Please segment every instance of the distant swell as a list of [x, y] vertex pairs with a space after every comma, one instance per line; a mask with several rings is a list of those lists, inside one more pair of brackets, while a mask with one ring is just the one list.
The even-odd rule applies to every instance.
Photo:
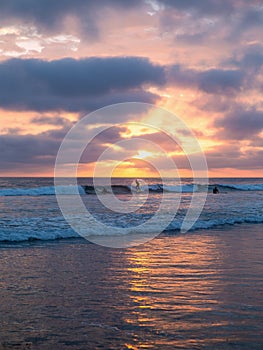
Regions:
[[133, 192], [145, 192], [149, 191], [151, 193], [169, 192], [180, 193], [207, 192], [205, 191], [212, 192], [213, 187], [217, 185], [219, 192], [238, 191], [263, 191], [263, 184], [214, 184], [209, 186], [198, 184], [167, 185], [158, 183], [146, 186], [141, 186], [138, 190], [134, 187], [126, 185], [98, 186], [87, 185], [85, 186], [77, 186], [77, 188], [73, 185], [57, 186], [56, 188], [53, 186], [49, 186], [29, 188], [4, 188], [0, 189], [0, 196], [39, 196], [60, 194], [69, 195], [78, 193], [91, 195], [98, 194], [107, 194], [112, 192], [116, 194], [129, 194]]

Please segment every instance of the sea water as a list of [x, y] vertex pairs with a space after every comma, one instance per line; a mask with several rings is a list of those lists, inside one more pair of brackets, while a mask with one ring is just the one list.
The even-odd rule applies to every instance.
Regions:
[[[193, 194], [203, 196], [203, 191], [209, 191], [200, 216], [194, 223], [190, 230], [209, 229], [221, 226], [249, 223], [255, 224], [263, 222], [263, 178], [242, 178], [238, 179], [226, 178], [211, 179], [208, 188], [198, 183], [193, 183], [191, 179], [183, 179], [179, 182], [174, 179], [144, 179], [139, 193], [134, 192], [134, 179], [113, 178], [112, 185], [121, 188], [116, 195], [121, 201], [129, 201], [132, 195], [137, 197], [143, 201], [147, 198], [141, 207], [127, 214], [120, 213], [104, 206], [96, 194], [91, 194], [85, 190], [85, 186], [92, 185], [92, 178], [79, 178], [78, 183], [78, 190], [83, 202], [90, 213], [98, 220], [111, 227], [130, 228], [134, 231], [139, 225], [155, 215], [161, 201], [165, 201], [166, 208], [170, 212], [174, 212], [174, 219], [165, 227], [164, 234], [176, 234], [181, 228], [183, 221], [191, 203]], [[0, 242], [18, 242], [32, 240], [50, 240], [79, 237], [78, 233], [73, 230], [64, 218], [57, 203], [53, 178], [0, 178]], [[68, 179], [56, 189], [61, 195], [72, 196], [72, 210], [74, 210], [74, 189]], [[109, 188], [102, 185], [100, 189], [100, 196], [109, 196]], [[94, 232], [90, 226], [90, 234], [94, 235], [110, 234], [107, 232]], [[215, 195], [211, 192], [214, 186], [218, 186], [219, 194]], [[159, 227], [155, 224], [150, 230], [158, 232]], [[175, 199], [180, 206], [175, 208]], [[88, 227], [86, 237], [89, 235]]]
[[[79, 179], [78, 191], [88, 210], [99, 220], [114, 227], [134, 227], [155, 214], [162, 197], [172, 211], [175, 197], [180, 196], [180, 204], [172, 221], [161, 235], [145, 244], [125, 249], [112, 249], [94, 244], [79, 237], [64, 219], [58, 206], [52, 178], [2, 178], [0, 184], [0, 345], [0, 349], [69, 350], [127, 350], [222, 349], [261, 350], [263, 346], [263, 224], [262, 200], [263, 196], [263, 179], [211, 179], [205, 204], [201, 214], [190, 231], [182, 234], [179, 230], [194, 193], [202, 195], [205, 187], [188, 179], [182, 179], [180, 184], [175, 180], [145, 179], [149, 192], [148, 199], [139, 210], [123, 215], [104, 207], [95, 194], [86, 194], [86, 185], [92, 186], [92, 179]], [[133, 195], [143, 199], [147, 189], [141, 188], [141, 192], [132, 192], [133, 179], [112, 179], [115, 186], [126, 186], [116, 196], [125, 203]], [[59, 192], [72, 199], [72, 210], [74, 210], [74, 189], [68, 180], [60, 186]], [[213, 195], [212, 190], [216, 184], [220, 194]], [[109, 188], [105, 187], [102, 196], [109, 196]], [[110, 232], [97, 232], [99, 236]]]

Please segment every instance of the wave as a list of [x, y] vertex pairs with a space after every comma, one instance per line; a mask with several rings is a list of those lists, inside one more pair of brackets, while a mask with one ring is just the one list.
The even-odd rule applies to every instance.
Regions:
[[[8, 233], [0, 232], [0, 242], [5, 243], [27, 242], [36, 241], [49, 241], [62, 239], [66, 239], [81, 238], [77, 233], [68, 227], [64, 227], [63, 229], [53, 230], [44, 230], [46, 231], [37, 230], [18, 232], [13, 231], [12, 234]], [[199, 230], [206, 229], [223, 228], [231, 225], [242, 224], [259, 224], [263, 223], [263, 216], [247, 216], [249, 217], [224, 218], [220, 219], [206, 220], [198, 220], [191, 229], [191, 232]], [[174, 221], [166, 229], [163, 234], [172, 235], [178, 234], [180, 231], [182, 222]], [[126, 230], [126, 234], [133, 233], [138, 233], [143, 235], [144, 233], [154, 233], [159, 228], [154, 225], [152, 228], [152, 232], [149, 230], [146, 232], [141, 232], [140, 229], [136, 230], [136, 226]], [[90, 234], [91, 236], [97, 235], [101, 236], [106, 235], [112, 235], [112, 230], [101, 232], [96, 232], [91, 229]], [[88, 240], [88, 235], [86, 235], [86, 236]]]
[[263, 184], [234, 184], [218, 184], [218, 187], [220, 187], [224, 189], [226, 188], [231, 190], [246, 191], [263, 191]]
[[208, 190], [208, 192], [212, 192], [214, 187], [217, 187], [219, 191], [223, 192], [228, 191], [263, 191], [263, 184], [224, 184], [216, 183], [214, 184], [205, 185], [201, 184], [196, 184], [176, 185], [169, 186], [165, 185], [163, 185], [163, 191], [166, 192], [180, 192], [185, 193], [200, 192], [204, 192]]
[[182, 193], [205, 192], [211, 192], [215, 186], [222, 192], [231, 191], [263, 191], [263, 184], [212, 184], [208, 185], [200, 184], [193, 184], [171, 185], [161, 184], [157, 183], [157, 184], [146, 185], [142, 186], [138, 189], [133, 186], [123, 185], [101, 186], [83, 186], [85, 193], [90, 194], [106, 194], [112, 192], [116, 194], [123, 194], [135, 192], [149, 192], [154, 193], [167, 192]]
[[83, 186], [83, 188], [86, 194], [107, 194], [112, 192], [116, 194], [124, 194], [131, 193], [132, 191], [132, 187], [124, 185], [120, 185], [104, 186], [98, 186], [86, 185], [88, 186]]
[[[240, 224], [256, 224], [263, 223], [263, 216], [258, 216], [236, 217], [215, 219], [203, 220], [198, 220], [193, 226], [190, 231], [194, 231], [204, 229], [213, 229], [213, 228], [226, 226]], [[166, 232], [175, 231], [179, 231], [181, 227], [181, 223], [172, 222], [165, 231]]]
[[[76, 192], [76, 187], [72, 185], [67, 185], [65, 186], [57, 186], [55, 189], [55, 186], [34, 187], [32, 188], [4, 188], [0, 189], [0, 196], [38, 196], [51, 195], [55, 195], [56, 193], [61, 194], [69, 195], [77, 193]], [[78, 192], [81, 194], [85, 194], [85, 192], [82, 186], [78, 186]]]
[[[143, 192], [158, 193], [167, 192], [182, 193], [205, 192], [212, 192], [212, 190], [216, 185], [220, 192], [233, 191], [263, 191], [263, 184], [215, 184], [211, 185], [193, 184], [172, 185], [160, 184], [158, 183], [149, 185], [141, 186], [138, 191], [135, 187], [126, 185], [99, 186], [85, 185], [83, 186], [79, 185], [77, 189], [79, 194], [86, 194], [90, 195], [95, 194], [107, 194], [112, 192], [116, 194], [129, 194], [133, 192]], [[67, 195], [76, 194], [76, 187], [73, 185], [66, 185], [64, 186], [50, 186], [27, 188], [0, 188], [0, 196], [37, 196], [61, 194]]]
[[33, 232], [21, 234], [19, 233], [12, 233], [14, 234], [8, 236], [5, 234], [0, 233], [0, 242], [5, 243], [15, 243], [22, 242], [43, 241], [53, 241], [63, 239], [67, 239], [80, 238], [80, 236], [76, 233], [75, 232], [70, 230], [70, 232], [64, 231], [66, 232], [60, 232], [62, 231], [56, 232]]

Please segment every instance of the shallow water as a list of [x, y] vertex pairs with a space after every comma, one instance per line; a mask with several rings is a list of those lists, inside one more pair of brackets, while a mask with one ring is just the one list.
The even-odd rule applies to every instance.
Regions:
[[56, 349], [134, 349], [263, 349], [263, 228], [261, 224], [248, 225], [244, 224], [206, 231], [201, 230], [183, 235], [164, 235], [136, 248], [122, 249], [103, 248], [80, 239], [30, 243], [2, 244], [0, 251], [0, 301], [0, 342], [3, 348]]

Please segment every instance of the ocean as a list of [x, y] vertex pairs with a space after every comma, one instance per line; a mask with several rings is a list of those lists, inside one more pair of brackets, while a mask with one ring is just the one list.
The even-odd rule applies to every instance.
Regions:
[[[78, 233], [73, 230], [63, 217], [57, 203], [53, 178], [0, 178], [0, 204], [1, 208], [0, 217], [0, 242], [18, 242], [32, 240], [52, 240], [79, 237]], [[165, 200], [165, 207], [169, 215], [175, 213], [173, 220], [163, 230], [168, 234], [176, 234], [180, 231], [182, 223], [190, 205], [193, 193], [202, 196], [207, 189], [204, 185], [195, 184], [189, 179], [181, 179], [180, 183], [172, 179], [167, 179], [163, 182], [159, 179], [147, 179], [141, 180], [142, 184], [138, 198], [144, 200], [144, 192], [148, 190], [146, 202], [138, 209], [128, 213], [118, 213], [102, 205], [94, 193], [91, 178], [80, 178], [78, 182], [80, 195], [84, 204], [97, 220], [114, 229], [129, 227], [134, 231], [136, 227], [153, 216], [158, 208], [161, 200]], [[208, 188], [208, 193], [205, 204], [200, 216], [190, 230], [211, 229], [219, 226], [224, 227], [236, 224], [250, 223], [254, 224], [263, 223], [263, 178], [245, 178], [235, 179], [229, 178], [212, 178]], [[132, 194], [128, 192], [134, 185], [134, 179], [113, 178], [112, 183], [118, 190], [117, 197], [123, 201], [129, 201]], [[72, 188], [70, 180], [65, 179], [65, 185], [60, 185], [57, 190], [61, 194], [70, 197]], [[85, 236], [88, 240], [89, 236], [113, 234], [111, 230], [102, 232], [93, 230], [92, 227], [88, 227]], [[163, 227], [160, 220], [148, 229], [154, 233]], [[102, 197], [106, 199], [110, 190], [102, 185], [99, 189]], [[212, 190], [216, 185], [219, 190], [219, 195], [213, 195]], [[74, 207], [74, 194], [70, 200]], [[179, 203], [175, 202], [180, 194]], [[178, 204], [178, 209], [173, 207]], [[163, 220], [167, 219], [164, 214]], [[130, 232], [126, 229], [125, 234]]]
[[[263, 179], [210, 179], [206, 201], [200, 216], [187, 233], [179, 231], [189, 208], [193, 192], [202, 197], [207, 188], [188, 179], [175, 180], [145, 179], [140, 180], [140, 191], [136, 190], [134, 179], [113, 179], [112, 188], [116, 195], [124, 204], [133, 196], [145, 202], [140, 209], [127, 213], [118, 213], [102, 205], [94, 192], [91, 179], [79, 178], [78, 192], [84, 204], [96, 219], [104, 222], [110, 228], [101, 233], [88, 226], [87, 236], [107, 237], [112, 234], [111, 226], [114, 230], [126, 228], [125, 235], [135, 231], [139, 224], [153, 217], [161, 199], [165, 202], [167, 213], [174, 210], [174, 198], [181, 198], [174, 217], [162, 233], [153, 239], [140, 245], [123, 249], [111, 248], [95, 244], [79, 236], [64, 219], [56, 200], [53, 178], [1, 178], [0, 185], [0, 349], [73, 350], [127, 350], [222, 349], [261, 350], [263, 346], [263, 246]], [[71, 198], [74, 211], [74, 197], [70, 181], [65, 178], [65, 184], [56, 190], [67, 198]], [[98, 190], [103, 199], [108, 197], [111, 188], [103, 185], [103, 179]], [[160, 221], [149, 228], [157, 231], [163, 225]], [[218, 194], [211, 193], [215, 186], [220, 190]]]

